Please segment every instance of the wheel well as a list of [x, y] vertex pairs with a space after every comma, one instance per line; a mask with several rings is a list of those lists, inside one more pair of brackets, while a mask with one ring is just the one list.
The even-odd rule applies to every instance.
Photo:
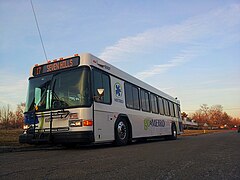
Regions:
[[[177, 127], [176, 122], [172, 121], [172, 126], [175, 126], [176, 131], [178, 132], [178, 131]], [[171, 128], [172, 128], [172, 127], [171, 126]]]
[[170, 126], [175, 126], [175, 128], [177, 128], [176, 125], [177, 124], [173, 121], [172, 120], [172, 125]]
[[171, 131], [174, 126], [175, 129], [177, 134], [178, 130], [177, 127], [176, 122], [172, 122]]
[[116, 121], [119, 119], [123, 119], [127, 122], [129, 129], [129, 138], [131, 141], [132, 137], [132, 126], [128, 117], [126, 114], [119, 114]]

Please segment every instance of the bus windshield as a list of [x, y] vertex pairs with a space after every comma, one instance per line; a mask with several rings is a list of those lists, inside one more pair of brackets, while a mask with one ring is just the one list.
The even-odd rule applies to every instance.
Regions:
[[34, 78], [30, 78], [29, 83], [27, 98], [26, 105], [26, 112], [33, 111], [35, 106], [37, 106], [37, 111], [44, 111], [54, 109], [62, 109], [74, 107], [87, 107], [91, 106], [92, 101], [92, 97], [90, 87], [91, 83], [90, 76], [90, 71], [88, 67], [83, 67], [76, 69], [48, 75]]

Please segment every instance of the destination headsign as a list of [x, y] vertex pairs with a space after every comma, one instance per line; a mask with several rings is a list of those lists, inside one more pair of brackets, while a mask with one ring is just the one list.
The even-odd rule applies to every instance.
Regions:
[[33, 70], [33, 76], [42, 75], [40, 74], [49, 73], [55, 71], [56, 71], [69, 68], [78, 66], [80, 63], [80, 58], [78, 55], [77, 57], [73, 57], [71, 58], [65, 59], [50, 63], [34, 67]]

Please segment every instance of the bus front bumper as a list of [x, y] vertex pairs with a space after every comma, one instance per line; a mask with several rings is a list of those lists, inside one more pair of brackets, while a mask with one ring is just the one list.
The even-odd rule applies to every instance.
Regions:
[[92, 143], [94, 140], [94, 136], [92, 131], [83, 131], [81, 132], [56, 132], [52, 133], [51, 137], [50, 135], [51, 134], [46, 132], [42, 133], [35, 133], [35, 135], [33, 134], [21, 134], [19, 137], [19, 142], [21, 143], [34, 144], [53, 143]]

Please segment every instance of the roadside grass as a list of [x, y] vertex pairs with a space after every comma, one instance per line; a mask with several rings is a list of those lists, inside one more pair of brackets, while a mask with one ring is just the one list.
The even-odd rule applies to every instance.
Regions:
[[[8, 130], [4, 129], [0, 129], [0, 146], [26, 146], [19, 143], [18, 141], [19, 135], [24, 131], [21, 129], [14, 129]], [[223, 132], [230, 131], [228, 130], [195, 130], [184, 130], [184, 133], [180, 135], [183, 136], [197, 136], [197, 135], [213, 133]]]
[[23, 133], [23, 130], [21, 129], [10, 129], [12, 130], [1, 129], [0, 132], [0, 146], [9, 146], [14, 145], [12, 146], [20, 145], [19, 141], [18, 143], [18, 138], [21, 133]]

